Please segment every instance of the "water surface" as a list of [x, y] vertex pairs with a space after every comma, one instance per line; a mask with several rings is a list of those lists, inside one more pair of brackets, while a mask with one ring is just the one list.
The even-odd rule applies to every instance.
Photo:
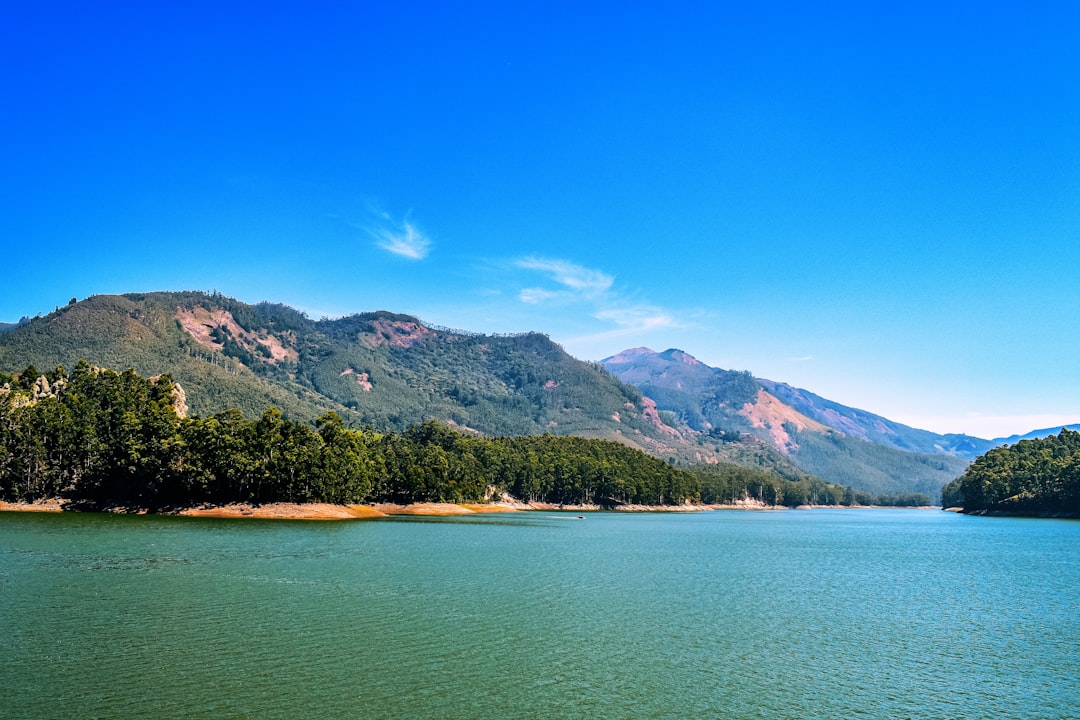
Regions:
[[15, 718], [905, 718], [1080, 718], [1080, 521], [964, 517], [935, 511], [819, 510], [675, 514], [524, 513], [457, 518], [322, 523], [70, 514], [0, 513], [0, 716]]

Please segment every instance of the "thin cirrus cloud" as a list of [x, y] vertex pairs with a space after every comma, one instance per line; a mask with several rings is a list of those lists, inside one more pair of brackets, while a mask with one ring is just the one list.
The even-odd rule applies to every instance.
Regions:
[[613, 324], [614, 328], [582, 340], [592, 340], [615, 337], [682, 326], [669, 313], [648, 304], [627, 302], [614, 288], [614, 277], [601, 271], [585, 267], [569, 261], [534, 257], [528, 257], [515, 262], [516, 267], [541, 273], [553, 284], [554, 288], [529, 287], [519, 291], [519, 298], [522, 302], [533, 305], [552, 303], [568, 304], [583, 303], [591, 305], [591, 314], [595, 319]]
[[674, 317], [658, 308], [647, 305], [637, 305], [628, 307], [612, 308], [599, 311], [594, 315], [599, 319], [610, 321], [619, 326], [620, 330], [631, 331], [645, 331], [670, 328], [680, 326]]
[[556, 291], [539, 288], [527, 288], [522, 290], [519, 296], [522, 301], [531, 304], [538, 304], [555, 300], [578, 300], [593, 299], [610, 290], [615, 278], [602, 272], [584, 267], [568, 261], [529, 257], [517, 261], [515, 265], [519, 268], [541, 272], [562, 289]]
[[611, 341], [616, 339], [634, 337], [650, 332], [683, 327], [674, 317], [658, 308], [647, 305], [630, 306], [604, 309], [593, 314], [597, 319], [613, 323], [616, 327], [602, 332], [569, 340], [573, 344], [586, 344]]
[[369, 228], [369, 232], [375, 240], [376, 246], [388, 252], [412, 260], [420, 260], [426, 258], [430, 251], [432, 241], [407, 219], [399, 223], [395, 223], [385, 212], [381, 217], [381, 224], [373, 228]]

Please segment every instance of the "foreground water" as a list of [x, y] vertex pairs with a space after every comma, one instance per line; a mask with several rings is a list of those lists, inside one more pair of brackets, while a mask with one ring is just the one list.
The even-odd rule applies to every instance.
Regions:
[[331, 523], [0, 513], [0, 718], [34, 718], [1080, 718], [1080, 521], [974, 518], [933, 511], [820, 510], [647, 515], [527, 513], [469, 518]]

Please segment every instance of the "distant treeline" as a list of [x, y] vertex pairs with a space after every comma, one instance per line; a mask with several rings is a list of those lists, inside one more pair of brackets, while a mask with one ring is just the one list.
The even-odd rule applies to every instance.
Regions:
[[[311, 424], [289, 420], [273, 407], [254, 420], [233, 409], [207, 417], [182, 417], [176, 412], [182, 395], [169, 375], [147, 379], [130, 370], [119, 373], [81, 363], [69, 374], [62, 366], [42, 375], [32, 366], [17, 375], [0, 374], [0, 498], [11, 501], [55, 498], [146, 507], [239, 502], [407, 503], [425, 501], [472, 502], [509, 495], [522, 500], [572, 504], [679, 504], [687, 502], [724, 503], [750, 499], [772, 504], [871, 504], [882, 500], [818, 481], [790, 482], [773, 473], [726, 464], [685, 470], [613, 441], [544, 435], [486, 439], [431, 420], [396, 434], [348, 428], [336, 413], [327, 413]], [[895, 504], [928, 504], [924, 496], [893, 498]]]
[[961, 476], [942, 489], [942, 504], [946, 507], [961, 507], [968, 513], [988, 512], [1023, 515], [1052, 514], [1080, 514], [1080, 432], [1063, 429], [1059, 435], [1038, 439], [1030, 439], [993, 449], [976, 459]]

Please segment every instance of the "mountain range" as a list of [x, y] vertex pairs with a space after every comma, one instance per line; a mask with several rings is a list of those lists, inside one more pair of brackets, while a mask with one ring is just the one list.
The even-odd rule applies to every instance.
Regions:
[[726, 462], [771, 469], [793, 480], [810, 475], [872, 493], [921, 492], [935, 498], [942, 485], [960, 474], [970, 459], [1000, 442], [959, 435], [938, 435], [835, 403], [803, 390], [741, 372], [711, 368], [681, 350], [630, 349], [596, 364], [576, 360], [544, 334], [486, 335], [425, 325], [416, 317], [383, 311], [315, 321], [285, 305], [267, 302], [250, 305], [216, 293], [162, 292], [95, 296], [0, 330], [0, 370], [17, 373], [30, 364], [43, 370], [80, 361], [115, 369], [132, 368], [146, 376], [168, 373], [184, 388], [189, 411], [203, 416], [235, 407], [251, 417], [274, 405], [290, 418], [311, 420], [332, 409], [353, 426], [395, 431], [434, 418], [463, 431], [498, 436], [548, 433], [618, 440], [679, 465]]
[[291, 419], [312, 419], [333, 410], [350, 425], [399, 431], [432, 418], [464, 431], [496, 436], [550, 433], [617, 440], [682, 465], [725, 460], [778, 467], [789, 478], [806, 475], [779, 452], [764, 446], [711, 447], [689, 429], [665, 425], [651, 400], [594, 364], [574, 359], [543, 334], [486, 335], [426, 326], [414, 317], [383, 311], [315, 321], [287, 306], [272, 303], [246, 304], [221, 295], [190, 292], [164, 292], [143, 294], [100, 295], [64, 306], [0, 335], [0, 368], [18, 372], [30, 364], [47, 370], [59, 363], [71, 368], [80, 359], [106, 368], [132, 368], [146, 377], [168, 372], [184, 388], [189, 410], [202, 416], [235, 407], [250, 417], [273, 405]]

